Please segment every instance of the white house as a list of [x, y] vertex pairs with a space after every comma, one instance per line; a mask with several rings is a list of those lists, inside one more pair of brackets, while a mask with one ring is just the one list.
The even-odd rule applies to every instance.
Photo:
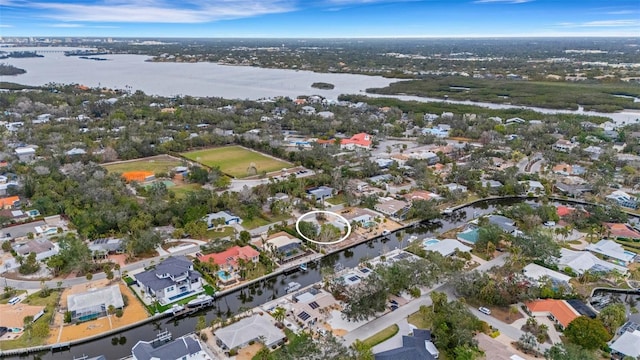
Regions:
[[211, 213], [205, 216], [203, 219], [207, 224], [207, 228], [214, 228], [214, 220], [219, 219], [223, 219], [225, 225], [238, 224], [242, 224], [242, 219], [238, 217], [227, 211], [220, 211], [216, 213]]
[[624, 249], [621, 245], [616, 242], [612, 240], [603, 239], [595, 244], [589, 244], [586, 248], [586, 250], [599, 254], [603, 255], [605, 259], [610, 260], [618, 264], [623, 265], [628, 265], [633, 262], [637, 254], [630, 251]]
[[135, 275], [135, 278], [142, 289], [148, 294], [155, 297], [161, 304], [168, 304], [189, 296], [195, 295], [203, 292], [203, 281], [200, 273], [194, 270], [192, 262], [182, 255], [177, 257], [170, 257], [161, 262], [154, 268]]
[[185, 360], [189, 359], [198, 360], [206, 360], [211, 359], [210, 355], [205, 351], [196, 335], [190, 334], [176, 339], [172, 341], [165, 342], [159, 346], [157, 341], [148, 342], [146, 341], [140, 341], [134, 345], [132, 351], [132, 360]]
[[14, 150], [20, 162], [30, 162], [34, 160], [36, 152], [35, 148], [31, 147], [19, 147]]

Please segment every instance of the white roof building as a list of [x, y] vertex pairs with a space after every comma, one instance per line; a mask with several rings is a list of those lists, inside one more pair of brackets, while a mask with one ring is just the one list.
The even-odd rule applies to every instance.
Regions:
[[463, 252], [470, 252], [472, 248], [468, 246], [463, 244], [459, 241], [454, 239], [444, 239], [432, 244], [432, 245], [425, 246], [425, 250], [430, 251], [439, 252], [442, 256], [446, 257], [454, 254], [456, 250]]
[[104, 315], [109, 307], [109, 306], [113, 305], [114, 308], [124, 308], [124, 302], [118, 285], [114, 285], [108, 287], [97, 289], [92, 289], [86, 292], [77, 294], [70, 294], [67, 298], [67, 305], [68, 311], [72, 313], [72, 318], [82, 320], [83, 317], [88, 317]]
[[586, 248], [586, 250], [603, 255], [606, 258], [612, 259], [623, 264], [627, 265], [633, 261], [637, 254], [630, 251], [625, 250], [621, 245], [612, 240], [602, 239], [598, 243], [594, 244], [589, 244]]
[[548, 278], [552, 281], [556, 282], [569, 284], [571, 277], [553, 270], [547, 268], [533, 263], [525, 266], [523, 270], [523, 274], [528, 278], [534, 281], [539, 281], [544, 278]]
[[582, 274], [586, 271], [607, 272], [615, 270], [623, 274], [626, 274], [628, 270], [626, 267], [614, 264], [600, 259], [594, 255], [587, 251], [575, 251], [564, 248], [560, 248], [561, 257], [557, 259], [557, 263], [560, 268], [569, 267], [578, 274]]
[[616, 340], [610, 346], [612, 353], [622, 355], [622, 357], [628, 356], [632, 358], [637, 358], [640, 354], [640, 330], [636, 330], [632, 332], [626, 331]]
[[256, 314], [252, 316], [241, 320], [218, 330], [213, 333], [226, 348], [231, 349], [238, 348], [248, 344], [251, 340], [257, 340], [262, 337], [266, 347], [270, 347], [285, 339], [285, 335], [283, 331], [275, 326], [266, 316]]

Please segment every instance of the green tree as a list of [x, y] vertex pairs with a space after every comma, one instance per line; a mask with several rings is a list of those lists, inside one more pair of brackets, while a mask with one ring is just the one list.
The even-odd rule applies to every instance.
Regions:
[[625, 305], [618, 303], [608, 305], [602, 309], [597, 318], [602, 322], [604, 326], [610, 334], [614, 333], [626, 320], [627, 318]]
[[546, 360], [597, 360], [599, 357], [592, 350], [588, 350], [574, 344], [555, 344], [549, 349], [545, 351], [544, 355]]
[[283, 322], [286, 315], [286, 310], [283, 308], [279, 306], [273, 311], [272, 315], [275, 320], [279, 323], [281, 323]]
[[374, 360], [374, 354], [373, 354], [371, 346], [368, 345], [362, 341], [358, 339], [352, 344], [352, 346], [355, 351], [357, 360]]
[[565, 337], [572, 343], [587, 349], [597, 349], [602, 348], [611, 337], [601, 321], [597, 319], [592, 319], [585, 316], [581, 316], [572, 321], [567, 327], [564, 333]]

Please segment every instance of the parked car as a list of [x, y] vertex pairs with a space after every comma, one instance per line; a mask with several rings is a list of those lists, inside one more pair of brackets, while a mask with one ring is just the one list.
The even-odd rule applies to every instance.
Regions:
[[484, 314], [489, 315], [491, 315], [491, 310], [485, 307], [479, 307], [478, 310], [479, 311]]

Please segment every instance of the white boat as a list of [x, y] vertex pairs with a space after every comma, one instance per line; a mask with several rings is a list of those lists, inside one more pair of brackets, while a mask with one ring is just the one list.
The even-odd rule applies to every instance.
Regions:
[[181, 305], [177, 304], [173, 304], [171, 308], [165, 311], [165, 312], [169, 313], [169, 312], [175, 315], [179, 313], [185, 309], [185, 307]]
[[392, 232], [386, 229], [382, 231], [382, 235], [383, 235], [385, 236], [390, 234]]
[[301, 263], [299, 266], [300, 270], [304, 271], [304, 272], [308, 271], [308, 268], [306, 263]]
[[300, 289], [301, 288], [301, 284], [296, 282], [290, 282], [286, 288], [285, 289], [286, 293], [288, 293], [296, 291]]
[[213, 297], [205, 294], [201, 294], [196, 297], [196, 298], [192, 300], [187, 303], [187, 307], [191, 307], [189, 308], [204, 306], [208, 305], [212, 303], [214, 299]]
[[453, 213], [453, 209], [449, 207], [443, 210], [443, 214], [451, 214]]

